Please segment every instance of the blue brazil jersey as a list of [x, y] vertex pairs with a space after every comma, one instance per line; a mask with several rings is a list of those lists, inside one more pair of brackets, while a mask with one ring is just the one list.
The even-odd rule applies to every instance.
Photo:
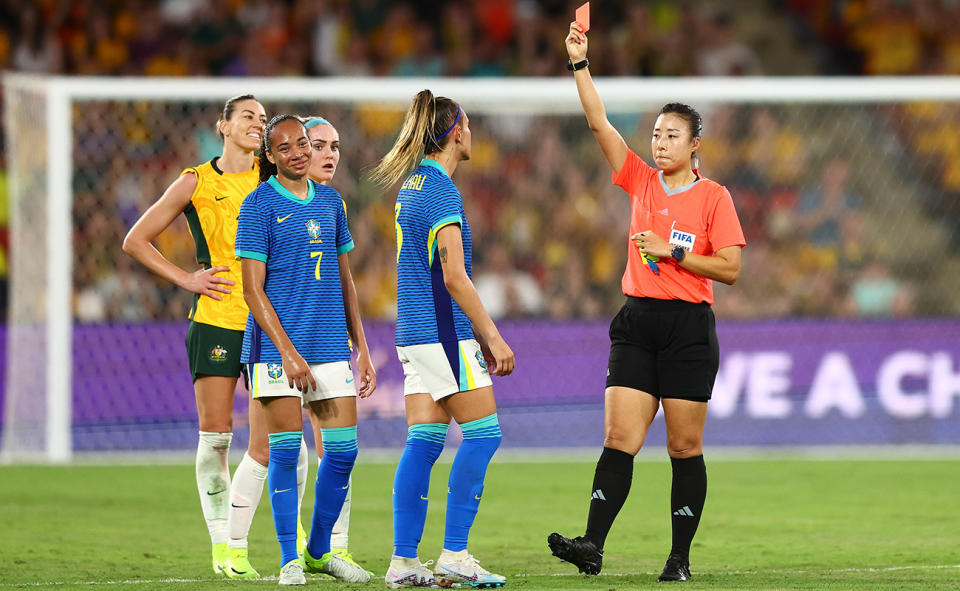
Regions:
[[436, 237], [437, 232], [445, 225], [457, 224], [461, 227], [466, 273], [472, 277], [472, 240], [470, 228], [464, 212], [462, 198], [459, 191], [442, 166], [435, 161], [425, 158], [403, 183], [395, 205], [397, 248], [398, 314], [396, 330], [396, 345], [401, 346], [454, 341], [474, 338], [471, 322], [450, 295], [444, 284]]
[[[307, 364], [349, 360], [350, 354], [338, 260], [338, 256], [351, 250], [354, 245], [347, 226], [345, 208], [342, 198], [335, 189], [309, 181], [308, 199], [300, 199], [283, 187], [273, 176], [246, 197], [240, 209], [235, 247], [236, 257], [260, 260], [266, 263], [265, 292], [277, 314], [284, 330]], [[281, 357], [275, 345], [250, 314], [247, 320], [241, 356], [242, 363], [282, 362]]]

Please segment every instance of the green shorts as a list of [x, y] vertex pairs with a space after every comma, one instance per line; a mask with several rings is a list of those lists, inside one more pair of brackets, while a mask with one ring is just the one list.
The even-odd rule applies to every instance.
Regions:
[[238, 377], [242, 374], [243, 365], [240, 361], [242, 344], [244, 331], [227, 329], [191, 321], [185, 339], [191, 374], [194, 380], [203, 375]]

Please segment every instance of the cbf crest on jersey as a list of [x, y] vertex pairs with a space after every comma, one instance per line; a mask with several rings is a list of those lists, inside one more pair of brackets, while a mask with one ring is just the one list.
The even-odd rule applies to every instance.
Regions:
[[311, 239], [310, 244], [320, 243], [321, 228], [319, 223], [315, 220], [310, 219], [306, 224], [307, 232]]

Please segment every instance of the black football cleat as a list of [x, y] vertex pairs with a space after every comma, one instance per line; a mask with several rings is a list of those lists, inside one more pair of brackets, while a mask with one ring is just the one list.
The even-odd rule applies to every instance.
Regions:
[[558, 533], [554, 532], [549, 535], [547, 541], [553, 555], [576, 566], [580, 572], [589, 575], [598, 575], [602, 567], [602, 550], [598, 549], [591, 541], [582, 536], [569, 539]]
[[661, 574], [658, 578], [656, 582], [677, 582], [686, 581], [691, 578], [688, 559], [682, 557], [677, 555], [671, 554], [668, 558]]

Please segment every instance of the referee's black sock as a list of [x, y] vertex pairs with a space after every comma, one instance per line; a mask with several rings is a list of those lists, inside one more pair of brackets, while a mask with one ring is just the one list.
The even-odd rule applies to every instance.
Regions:
[[620, 450], [604, 447], [596, 467], [585, 537], [594, 543], [598, 549], [602, 549], [607, 535], [619, 511], [627, 498], [632, 482], [634, 456]]
[[672, 528], [672, 545], [671, 554], [679, 555], [688, 560], [691, 543], [698, 527], [705, 499], [707, 486], [707, 477], [703, 455], [687, 458], [671, 458], [673, 478], [671, 496]]

